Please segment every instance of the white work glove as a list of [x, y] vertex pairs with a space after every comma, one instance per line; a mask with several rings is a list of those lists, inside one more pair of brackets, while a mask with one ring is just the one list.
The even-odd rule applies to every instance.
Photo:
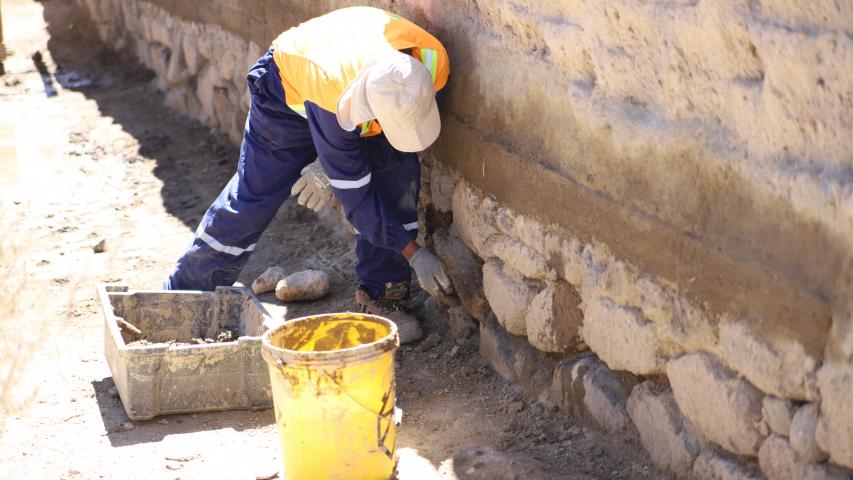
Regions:
[[453, 292], [450, 279], [445, 272], [439, 260], [425, 248], [420, 248], [410, 258], [409, 263], [415, 272], [421, 287], [433, 296], [438, 297], [444, 294], [449, 294]]
[[333, 195], [328, 178], [319, 162], [316, 160], [301, 170], [301, 177], [294, 185], [291, 191], [292, 196], [298, 196], [297, 202], [318, 213], [329, 202]]

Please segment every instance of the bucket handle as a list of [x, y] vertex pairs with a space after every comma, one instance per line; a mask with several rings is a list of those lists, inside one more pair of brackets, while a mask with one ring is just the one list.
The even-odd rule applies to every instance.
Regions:
[[[343, 385], [332, 375], [328, 372], [323, 373], [336, 385], [340, 388], [342, 392], [356, 404], [365, 410], [377, 417], [376, 429], [377, 431], [377, 446], [389, 459], [393, 459], [396, 446], [392, 445], [390, 449], [384, 444], [390, 431], [391, 422], [396, 422], [397, 415], [396, 413], [398, 409], [393, 404], [389, 410], [385, 411], [391, 396], [391, 392], [393, 387], [383, 394], [382, 401], [382, 405], [380, 408], [380, 413], [376, 413], [351, 395]], [[384, 420], [385, 427], [383, 431], [382, 424]]]

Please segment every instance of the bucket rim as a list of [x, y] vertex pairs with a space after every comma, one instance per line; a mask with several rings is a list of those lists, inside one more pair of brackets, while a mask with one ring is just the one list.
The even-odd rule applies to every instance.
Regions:
[[[395, 350], [399, 345], [399, 338], [396, 324], [387, 318], [381, 316], [358, 312], [336, 312], [311, 315], [301, 317], [286, 321], [282, 324], [264, 333], [262, 337], [262, 356], [269, 363], [276, 366], [295, 365], [324, 365], [339, 364], [343, 362], [350, 363]], [[295, 323], [315, 319], [319, 317], [355, 317], [360, 320], [368, 320], [383, 324], [389, 327], [388, 334], [373, 342], [337, 350], [325, 351], [300, 351], [275, 346], [271, 342], [271, 338]]]

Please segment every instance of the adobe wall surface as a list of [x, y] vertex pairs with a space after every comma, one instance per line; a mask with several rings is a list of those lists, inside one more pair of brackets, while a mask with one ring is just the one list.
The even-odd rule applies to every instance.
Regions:
[[[635, 431], [656, 462], [685, 478], [843, 478], [853, 462], [853, 204], [853, 4], [834, 1], [731, 0], [616, 1], [390, 0], [367, 3], [393, 10], [424, 26], [445, 43], [451, 55], [451, 79], [443, 105], [443, 131], [438, 144], [425, 154], [424, 231], [458, 285], [460, 305], [451, 307], [451, 317], [470, 315], [480, 321], [482, 352], [501, 374], [517, 380], [532, 395], [587, 417], [606, 429]], [[154, 71], [170, 105], [240, 140], [247, 108], [245, 72], [279, 32], [314, 15], [357, 2], [260, 0], [78, 0], [88, 8], [107, 44], [132, 54]]]

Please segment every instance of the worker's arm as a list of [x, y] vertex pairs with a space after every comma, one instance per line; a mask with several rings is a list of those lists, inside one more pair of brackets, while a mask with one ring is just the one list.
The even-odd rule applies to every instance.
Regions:
[[363, 142], [357, 130], [350, 132], [344, 130], [339, 126], [335, 115], [310, 102], [306, 102], [305, 106], [312, 138], [321, 163], [329, 179], [333, 192], [343, 208], [347, 218], [354, 228], [372, 244], [401, 253], [416, 238], [416, 230], [406, 230], [394, 211], [394, 206], [386, 205], [372, 187], [371, 163], [363, 147]]

